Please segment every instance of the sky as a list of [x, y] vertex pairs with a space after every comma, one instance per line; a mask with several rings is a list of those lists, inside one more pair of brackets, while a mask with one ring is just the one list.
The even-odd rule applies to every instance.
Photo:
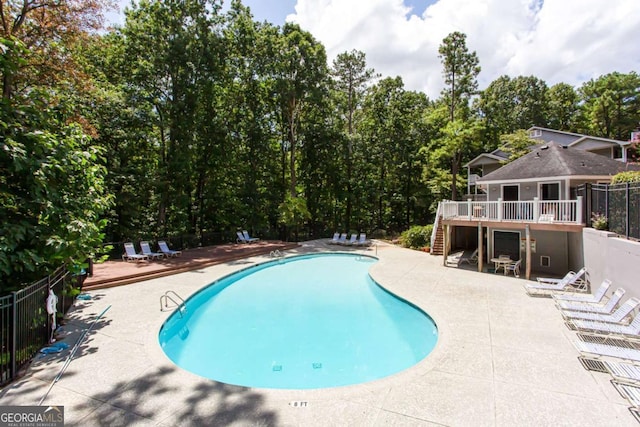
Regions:
[[[466, 34], [468, 49], [477, 53], [482, 70], [478, 78], [480, 90], [502, 75], [513, 77], [533, 75], [544, 80], [549, 86], [562, 82], [578, 87], [586, 81], [614, 71], [625, 73], [640, 71], [640, 7], [637, 0], [362, 0], [243, 0], [258, 21], [266, 20], [276, 25], [292, 22], [297, 23], [326, 47], [329, 65], [339, 53], [356, 49], [365, 53], [368, 66], [384, 77], [402, 76], [406, 89], [424, 92], [433, 99], [438, 97], [444, 85], [438, 47], [449, 33], [457, 30]], [[127, 5], [131, 0], [121, 0], [121, 4]]]

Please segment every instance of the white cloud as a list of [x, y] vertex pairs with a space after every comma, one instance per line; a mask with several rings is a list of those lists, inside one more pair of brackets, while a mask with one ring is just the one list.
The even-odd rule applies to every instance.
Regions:
[[297, 22], [326, 46], [330, 63], [341, 52], [357, 49], [366, 53], [368, 65], [384, 76], [402, 76], [407, 88], [422, 91], [432, 98], [438, 97], [443, 84], [438, 48], [445, 36], [455, 30], [467, 34], [467, 47], [478, 54], [482, 70], [479, 79], [481, 89], [501, 75], [534, 75], [546, 81], [548, 85], [564, 82], [577, 86], [589, 79], [614, 71], [626, 73], [640, 70], [640, 45], [637, 41], [640, 27], [640, 11], [635, 0], [492, 0], [440, 0], [429, 6], [421, 16], [410, 15], [409, 8], [400, 0], [298, 0], [293, 13], [286, 20]]

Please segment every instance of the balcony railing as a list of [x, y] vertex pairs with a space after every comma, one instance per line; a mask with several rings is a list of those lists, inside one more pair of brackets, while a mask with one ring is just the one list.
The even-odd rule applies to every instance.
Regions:
[[542, 201], [537, 198], [529, 201], [504, 201], [500, 199], [496, 201], [474, 201], [470, 199], [462, 202], [446, 201], [442, 202], [442, 209], [443, 219], [467, 219], [472, 222], [482, 220], [486, 221], [539, 223], [583, 224], [582, 199], [580, 195], [577, 200]]

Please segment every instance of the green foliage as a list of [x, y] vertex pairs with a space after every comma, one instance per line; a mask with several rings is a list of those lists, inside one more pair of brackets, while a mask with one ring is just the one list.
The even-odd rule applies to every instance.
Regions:
[[640, 182], [640, 171], [628, 171], [615, 174], [612, 178], [611, 184]]
[[594, 229], [601, 230], [607, 230], [608, 226], [608, 220], [606, 216], [601, 214], [594, 214], [592, 217], [592, 225]]
[[4, 290], [17, 288], [20, 284], [39, 278], [63, 263], [82, 264], [86, 258], [96, 256], [96, 249], [101, 245], [106, 222], [101, 216], [110, 204], [111, 198], [105, 194], [104, 179], [106, 171], [101, 160], [102, 150], [90, 144], [90, 140], [77, 125], [64, 123], [58, 119], [64, 117], [63, 112], [50, 109], [48, 98], [35, 92], [18, 106], [5, 102], [0, 113], [0, 182], [2, 190], [0, 194], [0, 279]]
[[509, 154], [508, 163], [530, 152], [532, 146], [536, 145], [536, 141], [530, 138], [528, 132], [521, 129], [509, 134], [501, 135], [501, 139], [503, 143], [501, 150]]
[[407, 230], [403, 231], [400, 237], [400, 244], [404, 247], [415, 249], [420, 249], [429, 246], [430, 244], [431, 235], [433, 230], [433, 224], [429, 224], [425, 226], [413, 226]]

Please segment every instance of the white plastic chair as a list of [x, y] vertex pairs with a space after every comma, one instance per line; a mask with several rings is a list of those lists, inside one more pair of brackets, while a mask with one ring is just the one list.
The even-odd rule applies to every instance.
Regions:
[[562, 312], [564, 319], [579, 319], [610, 323], [618, 323], [622, 324], [624, 320], [633, 310], [637, 308], [640, 302], [637, 298], [633, 297], [628, 300], [614, 312], [611, 314], [602, 314], [589, 312], [567, 311]]
[[247, 243], [251, 243], [260, 241], [260, 238], [250, 237], [250, 236], [247, 230], [243, 230], [242, 233]]
[[165, 253], [155, 252], [151, 251], [149, 243], [146, 241], [141, 241], [140, 244], [141, 249], [142, 253], [150, 258], [155, 259], [160, 259], [165, 257]]
[[327, 242], [330, 244], [337, 244], [339, 240], [340, 234], [339, 232], [334, 233], [334, 234], [332, 239]]
[[581, 311], [605, 314], [611, 314], [621, 300], [625, 293], [624, 288], [618, 288], [613, 294], [606, 304], [602, 304], [583, 302], [561, 301], [556, 301], [556, 304], [559, 309], [565, 311]]
[[625, 360], [640, 362], [640, 350], [614, 346], [604, 344], [580, 341], [572, 341], [576, 348], [582, 355], [595, 358], [604, 357], [612, 357]]
[[588, 320], [574, 319], [567, 322], [567, 324], [571, 329], [575, 329], [582, 332], [589, 332], [604, 335], [610, 335], [626, 337], [640, 338], [640, 314], [636, 314], [632, 322], [628, 325], [624, 325], [613, 323], [608, 323], [592, 320]]
[[601, 284], [594, 294], [587, 294], [561, 293], [557, 293], [553, 294], [553, 297], [557, 304], [559, 301], [581, 302], [596, 303], [600, 303], [603, 299], [606, 293], [609, 289], [611, 285], [611, 280], [605, 279]]
[[123, 260], [126, 261], [135, 261], [148, 260], [148, 256], [147, 256], [143, 254], [138, 254], [135, 249], [133, 243], [127, 242], [129, 243], [124, 243], [124, 246], [125, 252], [122, 256]]
[[170, 249], [165, 241], [158, 241], [158, 245], [160, 249], [160, 251], [166, 255], [168, 257], [175, 257], [181, 255], [182, 251], [174, 250]]

